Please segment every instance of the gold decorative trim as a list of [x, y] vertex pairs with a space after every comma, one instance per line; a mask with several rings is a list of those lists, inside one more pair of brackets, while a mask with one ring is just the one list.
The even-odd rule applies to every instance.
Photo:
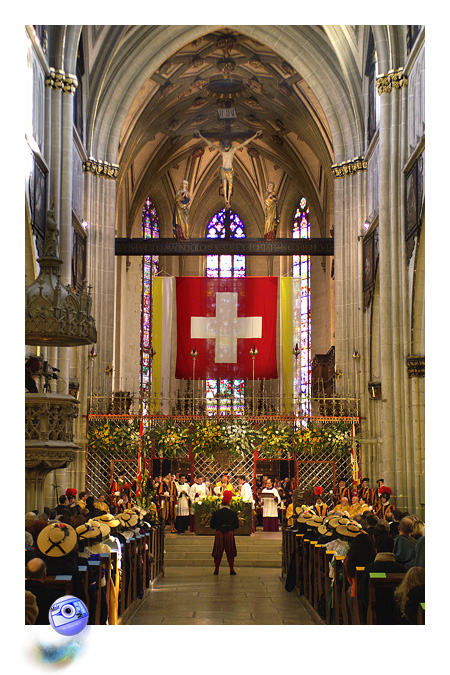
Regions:
[[410, 378], [415, 377], [425, 377], [425, 356], [407, 356], [406, 361], [408, 370], [408, 374]]
[[332, 165], [331, 169], [334, 177], [337, 178], [344, 177], [348, 175], [353, 175], [360, 171], [367, 170], [368, 164], [367, 160], [362, 157], [356, 157], [351, 160], [345, 161], [339, 164]]
[[392, 90], [396, 89], [400, 89], [408, 85], [408, 79], [405, 74], [404, 76], [403, 67], [397, 69], [391, 70], [386, 74], [381, 75], [377, 78], [376, 83], [377, 91], [379, 95], [386, 93], [391, 93]]
[[87, 161], [83, 162], [83, 171], [91, 173], [94, 175], [111, 179], [117, 179], [119, 170], [119, 165], [111, 164], [105, 161], [97, 160], [91, 157]]
[[75, 75], [67, 74], [63, 71], [50, 68], [49, 74], [46, 77], [45, 82], [47, 86], [56, 89], [60, 89], [65, 93], [74, 94], [76, 89], [78, 85], [78, 81]]

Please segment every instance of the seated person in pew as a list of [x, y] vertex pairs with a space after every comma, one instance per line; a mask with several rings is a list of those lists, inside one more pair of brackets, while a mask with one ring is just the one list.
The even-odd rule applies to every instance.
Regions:
[[410, 625], [416, 625], [419, 604], [425, 602], [425, 570], [421, 567], [412, 567], [407, 572], [403, 580], [394, 592], [394, 598], [397, 604], [401, 620], [401, 622]]
[[349, 587], [347, 591], [347, 600], [351, 618], [353, 624], [353, 604], [356, 593], [356, 568], [365, 566], [373, 562], [376, 554], [374, 540], [365, 532], [363, 531], [352, 540], [344, 562], [344, 568], [347, 579], [349, 583]]
[[397, 561], [405, 565], [414, 560], [415, 554], [416, 540], [411, 536], [414, 529], [414, 521], [409, 517], [403, 517], [399, 523], [399, 535], [394, 540], [394, 551]]
[[[361, 579], [361, 597], [365, 617], [367, 612], [369, 601], [368, 587], [369, 585], [369, 576], [371, 572], [397, 573], [406, 573], [404, 565], [396, 562], [394, 551], [394, 540], [391, 535], [387, 534], [378, 537], [375, 543], [376, 553], [374, 561], [366, 566]], [[392, 624], [393, 618], [387, 610], [389, 603], [386, 603], [385, 612], [381, 611], [378, 621], [379, 624]]]
[[41, 558], [33, 558], [27, 564], [25, 568], [25, 589], [33, 594], [36, 598], [36, 602], [38, 610], [37, 618], [34, 622], [35, 625], [45, 625], [50, 624], [49, 617], [49, 612], [52, 605], [61, 595], [61, 592], [57, 590], [45, 585], [44, 582], [46, 575], [46, 566], [44, 562]]

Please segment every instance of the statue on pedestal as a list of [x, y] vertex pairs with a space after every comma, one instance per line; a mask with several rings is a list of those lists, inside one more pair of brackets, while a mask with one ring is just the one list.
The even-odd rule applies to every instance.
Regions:
[[188, 185], [188, 180], [183, 180], [176, 194], [173, 216], [173, 227], [174, 237], [180, 241], [189, 239], [189, 223], [190, 197]]
[[280, 221], [278, 210], [278, 205], [277, 192], [276, 194], [274, 183], [270, 181], [267, 186], [267, 190], [265, 202], [265, 216], [264, 239], [275, 239], [276, 235], [277, 227]]

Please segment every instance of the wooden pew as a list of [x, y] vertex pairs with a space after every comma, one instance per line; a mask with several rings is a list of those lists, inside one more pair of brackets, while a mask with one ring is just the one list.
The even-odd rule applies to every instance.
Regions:
[[93, 607], [90, 606], [90, 622], [96, 625], [100, 625], [101, 599], [101, 578], [102, 566], [100, 560], [88, 560], [89, 580], [89, 587], [95, 582], [97, 587], [96, 596], [96, 600], [95, 615], [93, 612]]
[[347, 625], [351, 624], [351, 619], [348, 607], [348, 600], [347, 591], [349, 587], [349, 583], [345, 571], [345, 566], [343, 563], [342, 568], [341, 595], [341, 609], [343, 624]]
[[61, 597], [65, 595], [73, 595], [73, 586], [72, 575], [56, 575], [54, 576], [46, 576], [43, 580], [43, 584], [54, 590], [59, 592]]
[[316, 543], [313, 552], [313, 607], [319, 614], [319, 604], [323, 594], [323, 555], [324, 545]]
[[302, 582], [301, 586], [303, 591], [303, 594], [308, 601], [310, 600], [309, 595], [308, 570], [308, 551], [310, 539], [303, 537], [302, 543], [301, 556], [301, 562]]
[[303, 544], [304, 534], [295, 534], [295, 558], [296, 580], [296, 588], [298, 593], [301, 594], [302, 592], [302, 578], [303, 580], [302, 572], [302, 558]]
[[331, 618], [330, 616], [329, 597], [331, 582], [329, 574], [329, 569], [330, 563], [336, 551], [331, 551], [327, 550], [325, 556], [324, 582], [324, 587], [326, 603], [326, 622], [329, 626]]
[[376, 591], [379, 589], [394, 590], [401, 582], [405, 576], [405, 573], [370, 573], [368, 587], [368, 599], [367, 622], [368, 625], [377, 625], [378, 623], [377, 617], [376, 596]]
[[130, 541], [126, 540], [122, 545], [122, 552], [121, 577], [119, 601], [119, 615], [123, 614], [130, 603], [130, 593], [131, 595], [130, 582]]
[[[112, 587], [108, 596], [108, 621], [109, 625], [116, 625], [117, 623], [119, 611], [119, 600], [120, 578], [118, 558], [118, 552], [115, 550], [111, 550], [111, 556], [110, 561], [111, 569], [110, 574]], [[113, 593], [114, 597], [110, 598]]]
[[86, 599], [86, 606], [89, 611], [89, 604], [88, 583], [89, 579], [88, 578], [88, 572], [87, 559], [86, 561], [86, 565], [79, 565], [78, 567], [78, 571], [81, 577]]
[[317, 540], [310, 540], [308, 551], [308, 583], [309, 589], [308, 598], [311, 605], [316, 609], [315, 600], [315, 595], [316, 591], [315, 584], [315, 547], [317, 544]]
[[364, 571], [365, 567], [356, 567], [355, 591], [355, 595], [353, 599], [353, 625], [366, 625], [366, 619], [362, 602], [361, 593], [361, 583], [362, 575]]
[[417, 625], [425, 625], [425, 604], [424, 602], [419, 604], [418, 608], [417, 619]]
[[325, 544], [318, 544], [316, 548], [317, 554], [317, 595], [318, 613], [326, 620], [326, 610], [328, 598], [326, 590], [326, 576], [328, 573], [328, 561], [326, 557], [327, 550]]
[[343, 613], [341, 588], [342, 584], [341, 577], [344, 574], [343, 563], [345, 556], [335, 556], [334, 561], [334, 571], [333, 594], [334, 620], [334, 625], [339, 625], [344, 622]]

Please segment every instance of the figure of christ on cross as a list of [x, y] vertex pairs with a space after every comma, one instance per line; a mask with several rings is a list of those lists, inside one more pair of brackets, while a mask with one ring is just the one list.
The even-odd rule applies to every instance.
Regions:
[[262, 338], [262, 316], [242, 317], [237, 317], [238, 301], [238, 294], [234, 292], [217, 292], [216, 297], [216, 317], [191, 317], [191, 339], [215, 339], [215, 363], [237, 363], [237, 338]]
[[206, 138], [198, 131], [194, 133], [195, 137], [200, 138], [209, 146], [216, 149], [220, 154], [222, 158], [222, 165], [219, 171], [219, 179], [222, 183], [226, 209], [230, 209], [231, 194], [232, 192], [234, 171], [232, 166], [235, 152], [247, 145], [254, 139], [262, 135], [262, 130], [258, 130], [255, 134], [244, 142], [238, 145], [233, 147], [230, 139], [226, 138], [219, 143], [213, 143]]

